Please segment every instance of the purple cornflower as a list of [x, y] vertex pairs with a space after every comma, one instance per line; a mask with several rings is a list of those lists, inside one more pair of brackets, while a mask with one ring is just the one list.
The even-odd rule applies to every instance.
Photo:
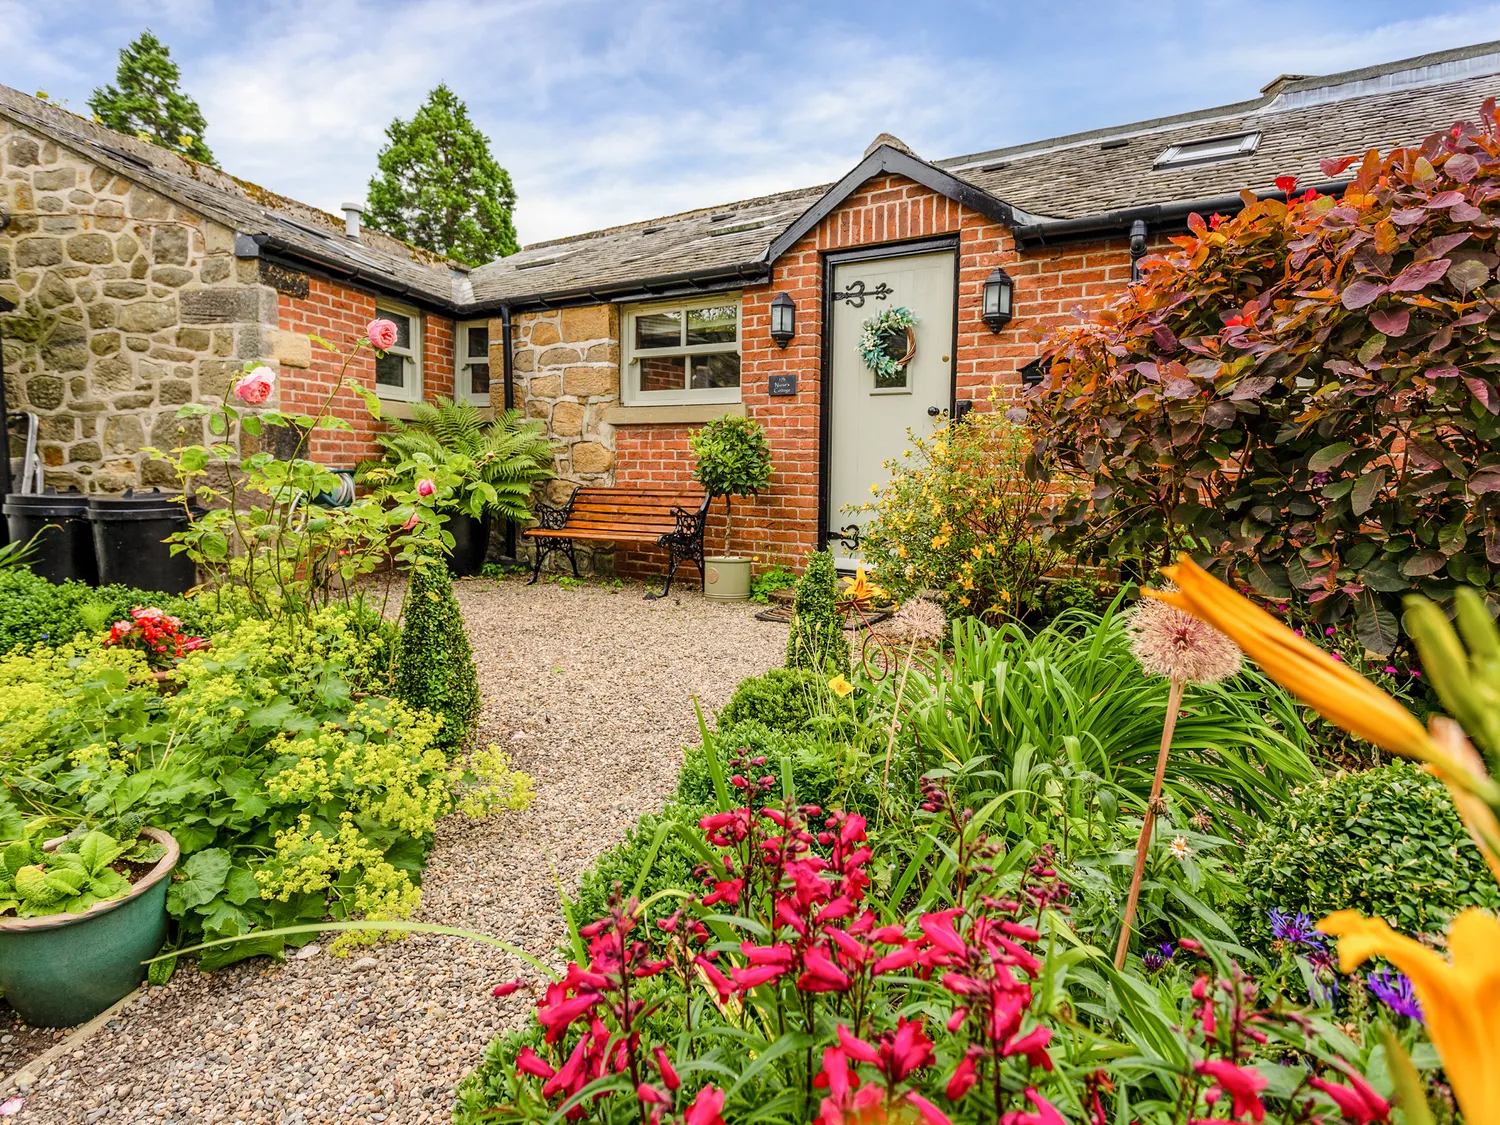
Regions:
[[1142, 956], [1142, 965], [1149, 972], [1154, 973], [1160, 971], [1173, 959], [1175, 948], [1172, 942], [1165, 942], [1145, 952]]
[[1326, 939], [1316, 929], [1310, 915], [1301, 911], [1291, 913], [1273, 908], [1269, 913], [1273, 937], [1280, 941], [1314, 950], [1324, 949]]
[[1378, 973], [1371, 973], [1366, 980], [1368, 988], [1392, 1013], [1424, 1023], [1421, 1005], [1415, 995], [1412, 982], [1405, 974], [1397, 973], [1393, 976], [1390, 969], [1383, 969]]

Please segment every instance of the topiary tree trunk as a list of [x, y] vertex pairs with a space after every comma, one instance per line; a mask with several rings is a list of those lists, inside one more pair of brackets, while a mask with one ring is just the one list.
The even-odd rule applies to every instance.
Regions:
[[837, 577], [832, 554], [826, 550], [811, 555], [806, 571], [796, 586], [792, 625], [788, 641], [786, 666], [790, 668], [806, 668], [831, 676], [850, 673], [851, 669], [849, 644], [843, 632], [841, 616], [837, 607]]
[[404, 703], [442, 716], [443, 723], [439, 741], [443, 746], [457, 750], [467, 743], [478, 716], [480, 703], [477, 675], [469, 641], [447, 567], [439, 557], [423, 556], [413, 568], [409, 578], [403, 610], [403, 625], [396, 654], [395, 693]]

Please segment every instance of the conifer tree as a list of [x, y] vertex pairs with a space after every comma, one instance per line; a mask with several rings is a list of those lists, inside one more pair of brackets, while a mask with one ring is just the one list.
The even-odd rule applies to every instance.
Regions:
[[473, 266], [514, 252], [518, 248], [512, 217], [516, 196], [508, 173], [491, 155], [488, 138], [470, 121], [466, 105], [444, 84], [439, 84], [409, 122], [396, 118], [386, 130], [387, 143], [377, 156], [379, 172], [369, 184], [367, 221], [373, 226], [413, 244]]
[[120, 52], [115, 84], [96, 88], [88, 103], [96, 119], [108, 128], [148, 141], [206, 164], [214, 164], [213, 154], [202, 139], [207, 126], [197, 103], [179, 89], [180, 71], [171, 59], [169, 48], [148, 30]]

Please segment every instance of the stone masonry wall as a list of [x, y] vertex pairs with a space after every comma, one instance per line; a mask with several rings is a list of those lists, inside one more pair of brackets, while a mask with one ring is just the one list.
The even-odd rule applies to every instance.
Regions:
[[[604, 419], [605, 411], [620, 402], [620, 340], [619, 311], [615, 306], [601, 305], [518, 315], [512, 321], [515, 406], [527, 417], [546, 422], [551, 436], [560, 443], [556, 466], [558, 477], [544, 490], [549, 503], [565, 503], [575, 484], [613, 485], [616, 455], [613, 428]], [[610, 574], [613, 564], [607, 546], [602, 551], [579, 545], [580, 569]], [[499, 318], [491, 321], [493, 393], [499, 402], [502, 330]], [[557, 554], [549, 558], [549, 569], [566, 565]], [[523, 554], [528, 543], [521, 539]]]
[[166, 449], [203, 440], [201, 420], [177, 421], [177, 408], [185, 402], [220, 399], [246, 360], [266, 356], [277, 347], [275, 292], [260, 284], [255, 262], [238, 262], [233, 255], [233, 232], [63, 147], [0, 119], [0, 207], [12, 220], [0, 237], [0, 292], [19, 307], [3, 321], [6, 389], [10, 409], [31, 411], [40, 417], [39, 447], [48, 484], [91, 492], [119, 491], [131, 486], [175, 485], [170, 468], [140, 452], [146, 444]]

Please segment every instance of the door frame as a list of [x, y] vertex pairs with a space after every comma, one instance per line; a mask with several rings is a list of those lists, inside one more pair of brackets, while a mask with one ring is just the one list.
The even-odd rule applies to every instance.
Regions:
[[831, 437], [833, 404], [832, 365], [834, 287], [835, 267], [854, 262], [891, 259], [942, 251], [953, 251], [953, 335], [950, 351], [950, 400], [948, 410], [950, 420], [957, 411], [958, 338], [960, 266], [960, 237], [956, 234], [909, 240], [821, 253], [822, 285], [822, 318], [820, 330], [820, 424], [818, 466], [818, 550], [827, 550], [831, 525]]

